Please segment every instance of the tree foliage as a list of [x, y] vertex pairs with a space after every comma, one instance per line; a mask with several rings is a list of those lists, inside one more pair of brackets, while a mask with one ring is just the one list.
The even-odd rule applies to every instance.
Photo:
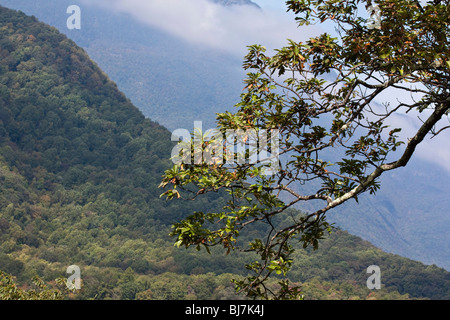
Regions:
[[[34, 288], [29, 290], [25, 290], [18, 287], [14, 280], [13, 276], [0, 271], [0, 300], [63, 300], [67, 292], [58, 288], [54, 288], [49, 285], [44, 283], [39, 277], [34, 277], [33, 282]], [[62, 287], [65, 284], [64, 279], [57, 279], [57, 284]]]
[[[289, 10], [296, 14], [296, 20], [300, 26], [319, 23], [334, 23], [336, 34], [323, 33], [304, 42], [289, 40], [286, 46], [269, 55], [262, 45], [251, 45], [243, 67], [249, 71], [245, 89], [236, 112], [220, 113], [217, 118], [219, 130], [224, 134], [228, 130], [260, 131], [274, 129], [279, 130], [279, 167], [273, 175], [266, 175], [264, 162], [239, 162], [236, 152], [232, 152], [223, 163], [186, 163], [167, 170], [161, 186], [170, 188], [165, 194], [170, 198], [195, 198], [201, 194], [223, 190], [229, 193], [231, 201], [218, 212], [196, 212], [174, 225], [173, 235], [177, 237], [176, 245], [206, 247], [220, 245], [229, 250], [237, 249], [258, 253], [259, 260], [246, 266], [253, 274], [246, 279], [236, 283], [248, 296], [280, 299], [300, 296], [297, 288], [282, 279], [279, 292], [273, 292], [264, 284], [271, 274], [285, 275], [292, 265], [293, 239], [299, 240], [304, 246], [317, 248], [320, 240], [331, 229], [325, 215], [332, 209], [366, 192], [373, 194], [380, 188], [380, 176], [385, 172], [407, 165], [417, 147], [428, 136], [434, 137], [447, 128], [446, 121], [450, 109], [449, 1], [441, 0], [423, 2], [407, 0], [375, 0], [381, 11], [381, 28], [369, 28], [360, 11], [370, 6], [373, 1], [291, 0], [286, 2]], [[422, 123], [413, 135], [405, 138], [400, 136], [402, 128], [391, 119], [399, 114], [420, 116]], [[265, 224], [270, 227], [263, 237], [253, 239], [248, 245], [238, 240], [252, 224]], [[291, 206], [310, 203], [307, 215], [292, 215], [290, 220], [277, 224], [276, 216]], [[206, 151], [211, 142], [204, 140], [201, 151]], [[386, 101], [387, 94], [396, 98]]]

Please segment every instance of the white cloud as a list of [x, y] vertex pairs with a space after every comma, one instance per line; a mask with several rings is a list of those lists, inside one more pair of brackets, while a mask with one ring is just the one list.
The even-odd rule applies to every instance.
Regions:
[[251, 6], [233, 6], [227, 7], [204, 0], [83, 0], [85, 4], [100, 5], [111, 10], [129, 13], [139, 20], [147, 24], [158, 28], [192, 43], [227, 51], [241, 56], [247, 52], [246, 46], [253, 44], [265, 45], [268, 49], [282, 48], [288, 38], [300, 41], [305, 40], [314, 34], [319, 33], [320, 29], [312, 26], [298, 28], [292, 14], [288, 14], [282, 9], [278, 7], [266, 7], [262, 10]]

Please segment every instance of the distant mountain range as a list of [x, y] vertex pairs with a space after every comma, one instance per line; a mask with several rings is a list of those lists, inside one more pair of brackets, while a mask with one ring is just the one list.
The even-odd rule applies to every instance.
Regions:
[[[84, 48], [88, 53], [128, 97], [146, 116], [171, 130], [183, 128], [197, 120], [202, 120], [205, 128], [214, 127], [215, 113], [230, 110], [239, 99], [245, 75], [241, 68], [241, 61], [222, 52], [192, 45], [159, 30], [140, 23], [128, 15], [93, 6], [83, 6], [83, 1], [78, 4], [83, 7], [83, 29], [70, 31], [66, 27], [66, 8], [75, 2], [67, 0], [40, 0], [36, 1], [18, 0], [0, 0], [0, 4], [20, 10], [56, 27]], [[415, 157], [405, 169], [400, 169], [383, 177], [381, 190], [376, 197], [361, 197], [359, 206], [352, 202], [330, 213], [330, 220], [351, 233], [360, 236], [386, 251], [398, 254], [430, 264], [436, 264], [450, 271], [450, 221], [449, 174]], [[225, 5], [250, 3], [252, 1], [219, 1]]]

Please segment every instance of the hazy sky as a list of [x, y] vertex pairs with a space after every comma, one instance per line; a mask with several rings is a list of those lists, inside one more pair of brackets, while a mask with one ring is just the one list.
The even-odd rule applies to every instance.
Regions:
[[252, 44], [259, 44], [264, 45], [269, 49], [278, 48], [286, 44], [286, 39], [290, 38], [303, 41], [319, 31], [317, 27], [306, 27], [298, 28], [292, 13], [286, 13], [286, 7], [283, 0], [257, 1], [264, 10], [248, 6], [236, 6], [226, 7], [204, 0], [81, 0], [85, 3], [99, 5], [111, 10], [116, 10], [128, 13], [145, 23], [163, 30], [192, 43], [219, 49], [241, 56], [246, 53], [246, 46]]

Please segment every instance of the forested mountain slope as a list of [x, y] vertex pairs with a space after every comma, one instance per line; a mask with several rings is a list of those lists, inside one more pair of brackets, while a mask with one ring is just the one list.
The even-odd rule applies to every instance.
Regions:
[[[0, 7], [0, 270], [13, 274], [21, 285], [28, 285], [35, 274], [50, 282], [66, 273], [66, 267], [76, 264], [81, 267], [83, 288], [70, 298], [123, 299], [205, 299], [236, 298], [229, 280], [244, 273], [243, 266], [250, 257], [240, 254], [225, 255], [214, 250], [211, 255], [193, 250], [176, 249], [168, 235], [172, 223], [181, 216], [201, 208], [214, 208], [222, 205], [224, 198], [217, 195], [194, 202], [166, 202], [158, 197], [162, 191], [158, 188], [162, 173], [171, 165], [169, 158], [172, 147], [169, 131], [148, 119], [126, 98], [82, 49], [55, 29], [19, 12]], [[338, 299], [373, 298], [418, 298], [449, 299], [450, 275], [444, 270], [385, 253], [360, 239], [338, 230], [317, 252], [298, 250], [291, 278], [304, 284], [306, 298]], [[366, 288], [366, 267], [377, 263], [382, 269], [383, 290], [371, 291]]]
[[[245, 74], [241, 69], [241, 59], [206, 48], [200, 47], [177, 38], [167, 33], [135, 20], [127, 14], [118, 12], [114, 14], [104, 12], [94, 4], [89, 4], [67, 0], [30, 1], [26, 0], [0, 0], [0, 5], [21, 10], [29, 15], [34, 15], [44, 22], [56, 27], [89, 53], [91, 57], [127, 95], [145, 116], [173, 131], [178, 128], [191, 129], [195, 121], [202, 120], [206, 129], [215, 126], [214, 114], [236, 103], [242, 88], [242, 78]], [[71, 4], [78, 4], [82, 11], [81, 29], [68, 30], [66, 23], [70, 15], [65, 12]]]

